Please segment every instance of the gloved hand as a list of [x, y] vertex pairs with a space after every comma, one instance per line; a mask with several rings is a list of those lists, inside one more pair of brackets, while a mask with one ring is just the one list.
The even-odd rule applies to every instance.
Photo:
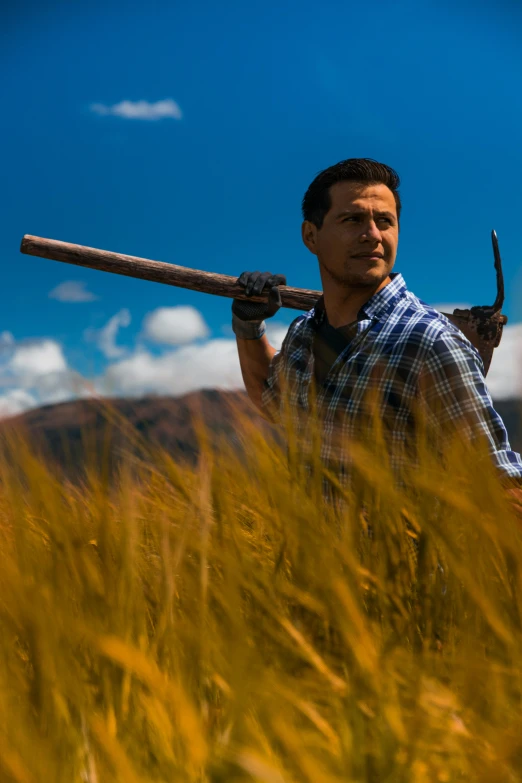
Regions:
[[282, 306], [279, 285], [286, 285], [286, 277], [282, 275], [274, 275], [270, 272], [261, 273], [257, 271], [253, 272], [243, 272], [236, 281], [238, 285], [244, 286], [246, 296], [259, 295], [269, 287], [269, 294], [267, 302], [249, 302], [245, 300], [233, 299], [232, 308], [232, 327], [235, 334], [239, 337], [245, 339], [259, 339], [266, 331], [265, 319], [273, 316]]

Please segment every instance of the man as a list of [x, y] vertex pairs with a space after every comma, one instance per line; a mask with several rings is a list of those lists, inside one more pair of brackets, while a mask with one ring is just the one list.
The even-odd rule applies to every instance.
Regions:
[[[321, 427], [321, 460], [335, 466], [343, 484], [349, 483], [349, 440], [371, 430], [371, 409], [384, 424], [394, 471], [398, 472], [408, 462], [416, 420], [415, 409], [423, 410], [432, 431], [444, 432], [453, 426], [473, 443], [485, 439], [499, 473], [509, 481], [522, 479], [522, 459], [511, 450], [504, 424], [495, 409], [485, 384], [483, 363], [478, 352], [456, 326], [409, 291], [401, 274], [392, 272], [397, 254], [401, 205], [398, 174], [388, 166], [369, 159], [346, 159], [318, 174], [304, 195], [302, 233], [303, 244], [318, 258], [323, 292], [313, 309], [293, 320], [279, 353], [269, 344], [265, 334], [265, 319], [274, 315], [281, 305], [278, 285], [286, 284], [285, 276], [244, 272], [238, 279], [248, 296], [270, 290], [267, 303], [233, 300], [232, 319], [244, 382], [250, 398], [268, 419], [281, 422], [285, 400], [289, 406], [306, 450], [306, 416], [311, 414], [314, 389]], [[377, 410], [367, 403], [378, 398]]]

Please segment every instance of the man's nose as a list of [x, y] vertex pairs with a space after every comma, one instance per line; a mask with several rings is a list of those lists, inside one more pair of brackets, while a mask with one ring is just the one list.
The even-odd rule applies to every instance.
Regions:
[[361, 239], [365, 239], [381, 241], [382, 237], [381, 233], [376, 224], [375, 220], [371, 219], [366, 224], [363, 228], [363, 231], [361, 235]]

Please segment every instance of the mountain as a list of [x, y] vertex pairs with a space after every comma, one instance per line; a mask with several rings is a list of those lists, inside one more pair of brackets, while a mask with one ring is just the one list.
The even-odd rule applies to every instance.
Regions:
[[[237, 436], [237, 414], [244, 415], [266, 434], [275, 434], [275, 429], [260, 414], [243, 391], [224, 391], [213, 389], [194, 392], [177, 398], [152, 396], [139, 399], [79, 400], [41, 407], [4, 421], [0, 430], [6, 431], [13, 427], [21, 427], [39, 451], [62, 466], [70, 476], [82, 472], [86, 452], [98, 461], [103, 459], [106, 448], [107, 437], [110, 436], [109, 462], [112, 464], [122, 450], [136, 451], [136, 435], [141, 436], [144, 444], [156, 444], [164, 448], [179, 461], [194, 464], [198, 453], [198, 439], [194, 423], [196, 417], [200, 415], [212, 441], [222, 438], [240, 448]], [[497, 401], [495, 406], [505, 423], [509, 433], [512, 449], [522, 452], [522, 402], [518, 400]]]
[[[21, 429], [40, 453], [56, 462], [72, 475], [81, 472], [86, 454], [100, 462], [108, 451], [110, 464], [123, 451], [140, 452], [139, 440], [147, 446], [161, 446], [180, 462], [195, 464], [199, 449], [195, 422], [200, 416], [212, 443], [222, 438], [239, 448], [237, 433], [237, 415], [244, 415], [267, 435], [276, 431], [260, 414], [244, 392], [208, 389], [190, 393], [180, 397], [152, 396], [138, 399], [126, 398], [111, 398], [106, 400], [84, 399], [39, 407], [3, 421], [0, 430]], [[107, 451], [107, 441], [110, 437], [110, 447]]]

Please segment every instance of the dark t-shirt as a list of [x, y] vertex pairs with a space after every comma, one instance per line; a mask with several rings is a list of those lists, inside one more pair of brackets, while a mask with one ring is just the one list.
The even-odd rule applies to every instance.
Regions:
[[323, 383], [335, 360], [344, 349], [348, 346], [355, 335], [357, 324], [357, 320], [336, 329], [330, 325], [325, 315], [323, 322], [318, 328], [314, 338], [313, 348], [314, 358], [314, 373], [316, 382], [318, 386]]

